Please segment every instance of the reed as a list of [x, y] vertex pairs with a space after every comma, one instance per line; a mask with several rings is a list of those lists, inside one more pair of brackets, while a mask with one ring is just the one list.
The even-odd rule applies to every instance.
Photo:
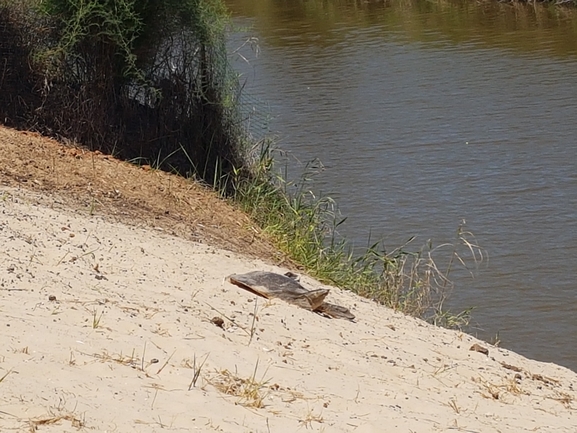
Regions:
[[[307, 273], [325, 283], [347, 289], [404, 313], [423, 318], [438, 325], [459, 328], [468, 324], [471, 309], [456, 314], [445, 310], [444, 305], [453, 288], [450, 276], [457, 266], [467, 268], [472, 276], [475, 269], [485, 258], [485, 251], [478, 246], [472, 233], [466, 230], [464, 222], [458, 226], [453, 242], [435, 246], [429, 240], [422, 247], [414, 248], [415, 238], [410, 238], [405, 244], [388, 251], [383, 242], [372, 243], [363, 252], [354, 252], [349, 242], [339, 235], [338, 228], [347, 219], [340, 216], [336, 202], [329, 197], [316, 196], [310, 187], [311, 181], [322, 167], [317, 160], [307, 165], [301, 178], [295, 182], [286, 180], [275, 167], [272, 144], [268, 142], [262, 145], [251, 176], [239, 176], [235, 178], [234, 199], [270, 237], [279, 249]], [[446, 264], [442, 269], [437, 265], [438, 261]]]

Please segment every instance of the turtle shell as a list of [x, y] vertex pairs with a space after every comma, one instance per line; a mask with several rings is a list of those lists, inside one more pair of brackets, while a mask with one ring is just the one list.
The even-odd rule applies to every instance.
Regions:
[[251, 292], [268, 299], [277, 298], [302, 308], [335, 318], [344, 318], [352, 321], [355, 317], [346, 308], [336, 305], [323, 302], [330, 291], [329, 289], [323, 289], [309, 290], [302, 286], [296, 279], [294, 273], [290, 276], [282, 275], [272, 272], [254, 271], [244, 274], [233, 274], [227, 277], [231, 283]]

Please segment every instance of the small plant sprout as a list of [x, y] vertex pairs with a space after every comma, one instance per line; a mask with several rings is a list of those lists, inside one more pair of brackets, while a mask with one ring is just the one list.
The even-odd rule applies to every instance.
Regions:
[[254, 308], [252, 322], [250, 332], [250, 336], [249, 340], [248, 345], [250, 345], [254, 336], [255, 332], [255, 324], [257, 316], [258, 297], [255, 297], [254, 304]]
[[193, 376], [188, 388], [189, 392], [193, 387], [195, 387], [198, 380], [200, 376], [201, 371], [209, 355], [210, 354], [207, 354], [202, 362], [197, 366], [196, 354], [193, 358], [193, 363], [192, 367], [193, 371]]
[[92, 323], [92, 327], [93, 329], [97, 329], [100, 326], [102, 317], [104, 313], [104, 309], [99, 315], [95, 307], [92, 312], [92, 316], [93, 318]]
[[4, 381], [4, 380], [12, 371], [13, 370], [9, 370], [1, 377], [0, 378], [0, 383]]
[[453, 398], [451, 398], [447, 404], [449, 407], [453, 409], [455, 413], [459, 414], [460, 413], [460, 409], [456, 402], [457, 401]]
[[489, 341], [489, 344], [491, 344], [495, 347], [499, 347], [502, 341], [501, 342], [500, 334], [498, 331], [493, 338]]
[[313, 410], [309, 408], [307, 412], [303, 418], [299, 420], [299, 423], [303, 425], [308, 429], [310, 426], [312, 429], [312, 423], [314, 422], [321, 423], [325, 422], [321, 414], [316, 415]]
[[159, 369], [156, 374], [159, 375], [162, 371], [168, 364], [170, 360], [173, 356], [175, 353], [175, 351], [172, 352], [172, 353], [163, 364]]
[[146, 340], [144, 343], [143, 353], [141, 359], [141, 366], [140, 370], [144, 372], [145, 371], [144, 367], [144, 363], [146, 350]]

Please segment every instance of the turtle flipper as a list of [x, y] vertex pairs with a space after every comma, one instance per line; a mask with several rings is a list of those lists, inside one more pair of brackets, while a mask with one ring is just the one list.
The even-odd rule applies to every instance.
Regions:
[[353, 321], [355, 317], [350, 311], [350, 310], [344, 307], [337, 305], [324, 302], [321, 306], [314, 311], [327, 317], [342, 319]]

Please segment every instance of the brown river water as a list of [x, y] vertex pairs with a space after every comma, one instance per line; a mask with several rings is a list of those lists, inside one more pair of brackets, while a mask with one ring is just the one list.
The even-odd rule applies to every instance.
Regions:
[[[297, 174], [302, 168], [297, 162], [320, 158], [325, 170], [315, 178], [313, 189], [336, 199], [343, 215], [349, 217], [339, 231], [357, 246], [367, 245], [367, 238], [383, 239], [390, 250], [416, 235], [415, 248], [432, 238], [435, 245], [450, 240], [462, 219], [489, 255], [472, 280], [466, 272], [452, 274], [456, 286], [449, 306], [455, 310], [475, 306], [470, 332], [489, 341], [498, 336], [503, 346], [533, 358], [577, 368], [577, 12], [560, 8], [470, 1], [414, 1], [360, 2], [337, 0], [226, 0], [237, 28], [229, 43], [239, 51], [231, 56], [245, 83], [245, 102], [255, 136], [268, 129], [279, 137], [278, 145], [291, 154], [289, 169]], [[250, 38], [258, 38], [258, 52], [248, 44], [240, 46]]]

